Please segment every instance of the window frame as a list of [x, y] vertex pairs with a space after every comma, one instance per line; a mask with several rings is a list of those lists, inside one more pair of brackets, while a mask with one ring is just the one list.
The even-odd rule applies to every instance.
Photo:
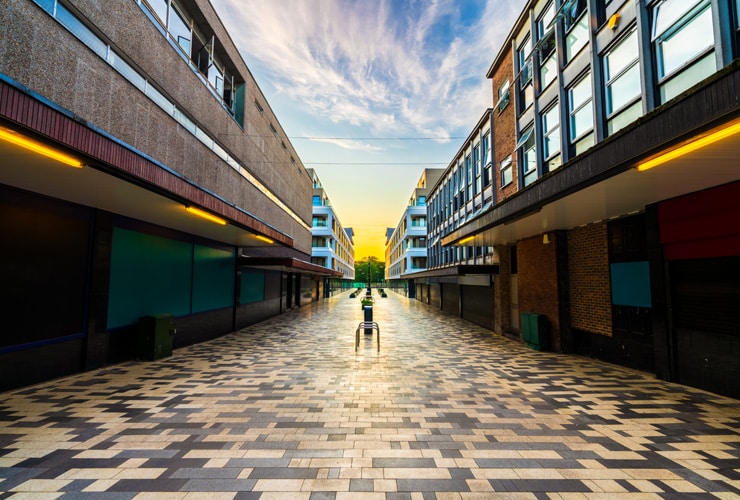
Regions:
[[[532, 124], [521, 134], [522, 136], [519, 141], [517, 149], [521, 151], [522, 165], [522, 172], [525, 176], [537, 170], [537, 156], [536, 139], [534, 131], [534, 124]], [[527, 161], [531, 158], [535, 161]]]
[[[637, 52], [634, 58], [617, 71], [613, 76], [609, 68], [608, 60], [609, 56], [613, 54], [633, 37], [634, 37], [635, 50], [639, 51], [639, 42], [636, 26], [627, 33], [614, 43], [602, 56], [602, 66], [604, 77], [605, 107], [606, 115], [607, 120], [617, 115], [637, 101], [641, 99], [642, 89], [642, 84], [639, 73], [640, 69], [640, 58]], [[616, 108], [613, 104], [614, 100], [610, 91], [613, 86], [613, 84], [629, 74], [636, 67], [638, 72], [637, 76], [640, 89], [636, 95], [632, 96], [623, 102]]]
[[679, 63], [671, 66], [671, 70], [665, 71], [665, 61], [662, 48], [665, 42], [670, 40], [697, 21], [701, 16], [708, 12], [711, 20], [712, 16], [712, 5], [710, 0], [698, 0], [691, 7], [687, 7], [677, 16], [672, 16], [672, 23], [658, 31], [659, 14], [662, 6], [669, 4], [670, 0], [663, 0], [655, 5], [652, 10], [652, 23], [650, 29], [652, 46], [655, 54], [655, 69], [659, 85], [685, 70], [714, 50], [716, 39], [713, 22], [710, 22], [713, 43], [701, 48]]
[[[501, 184], [501, 189], [513, 183], [513, 159], [511, 154], [505, 158], [499, 163], [499, 168]], [[507, 176], [508, 172], [508, 181], [506, 180]]]
[[[593, 84], [591, 72], [587, 72], [578, 79], [574, 84], [567, 88], [569, 120], [569, 126], [568, 135], [570, 143], [573, 144], [577, 142], [588, 134], [593, 132], [594, 128], [593, 105]], [[584, 110], [588, 106], [590, 109], [590, 117], [591, 115], [590, 127], [582, 131], [578, 131], [575, 126], [574, 118], [579, 112]], [[588, 78], [589, 97], [580, 102], [575, 107], [573, 100], [573, 90], [580, 85], [584, 83]]]
[[496, 109], [497, 107], [499, 113], [503, 112], [503, 111], [508, 105], [510, 101], [510, 91], [511, 93], [510, 84], [510, 80], [507, 78], [499, 88], [498, 93], [498, 100], [496, 104]]
[[[561, 123], [560, 104], [556, 99], [542, 112], [540, 117], [541, 121], [543, 138], [542, 142], [543, 150], [543, 158], [545, 163], [556, 156], [561, 154]], [[557, 152], [550, 152], [548, 147], [550, 136], [557, 133], [558, 137], [557, 143]], [[557, 125], [546, 128], [547, 121], [546, 119], [554, 110], [554, 114], [557, 118]]]

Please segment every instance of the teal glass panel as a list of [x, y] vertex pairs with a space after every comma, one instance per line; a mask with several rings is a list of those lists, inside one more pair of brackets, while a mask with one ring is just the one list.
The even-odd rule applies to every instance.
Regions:
[[193, 294], [192, 309], [193, 313], [229, 307], [233, 306], [234, 287], [236, 273], [235, 262], [236, 256], [234, 251], [213, 248], [195, 244], [194, 251]]
[[261, 271], [244, 271], [241, 275], [240, 293], [239, 304], [245, 304], [255, 302], [263, 301], [265, 297], [265, 274]]
[[652, 308], [649, 266], [648, 261], [637, 261], [639, 262], [615, 263], [610, 264], [612, 296], [612, 300], [613, 304], [617, 305]]
[[110, 279], [110, 289], [107, 327], [112, 328], [134, 324], [143, 316], [169, 313], [175, 316], [190, 314], [190, 307], [192, 280], [192, 244], [115, 227], [113, 234]]

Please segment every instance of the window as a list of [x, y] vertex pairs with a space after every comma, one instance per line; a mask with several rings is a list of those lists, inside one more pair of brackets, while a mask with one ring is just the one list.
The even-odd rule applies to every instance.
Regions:
[[481, 142], [481, 146], [483, 154], [483, 187], [490, 185], [492, 181], [492, 177], [490, 141], [490, 131], [487, 131], [482, 137]]
[[312, 219], [312, 226], [315, 227], [327, 227], [327, 218], [324, 216], [314, 216]]
[[576, 55], [585, 47], [588, 42], [589, 36], [588, 17], [585, 13], [581, 17], [567, 34], [565, 44], [566, 61], [570, 61]]
[[557, 72], [557, 60], [555, 46], [555, 32], [553, 22], [555, 14], [555, 10], [554, 3], [551, 2], [545, 9], [543, 13], [537, 22], [539, 63], [540, 65], [540, 89], [543, 90], [555, 79]]
[[547, 59], [541, 62], [540, 69], [540, 87], [542, 91], [549, 86], [555, 79], [557, 75], [557, 61], [556, 52], [553, 51], [547, 58]]
[[[553, 22], [555, 18], [555, 6], [554, 2], [550, 2], [545, 8], [542, 13], [537, 23], [538, 32], [538, 36], [540, 40], [545, 37], [546, 34], [552, 30], [553, 30], [554, 24]], [[552, 48], [554, 51], [554, 46]]]
[[564, 28], [566, 32], [570, 31], [577, 23], [580, 19], [582, 14], [584, 14], [586, 10], [586, 0], [565, 0], [562, 9], [562, 14], [564, 22]]
[[570, 139], [571, 143], [593, 129], [593, 125], [591, 75], [588, 74], [568, 90], [570, 123]]
[[241, 101], [244, 83], [237, 83], [233, 75], [229, 72], [224, 64], [215, 57], [215, 36], [206, 37], [195, 29], [193, 18], [175, 0], [141, 0], [140, 4], [149, 17], [158, 25], [163, 34], [171, 39], [181, 51], [181, 55], [187, 60], [192, 68], [204, 76], [208, 87], [236, 120], [243, 126], [242, 105]]
[[[608, 123], [608, 133], [612, 134], [627, 124], [639, 117], [642, 111], [640, 102], [641, 88], [639, 69], [638, 46], [637, 34], [634, 29], [612, 49], [608, 51], [604, 57], [604, 74], [606, 82], [606, 111]], [[622, 114], [619, 118], [614, 117], [618, 114]]]
[[[693, 0], [665, 0], [654, 7], [653, 15], [652, 38], [656, 54], [657, 72], [661, 87], [661, 96], [664, 102], [717, 70], [713, 55], [714, 36], [711, 5], [708, 0], [699, 1]], [[675, 76], [677, 77], [671, 82], [666, 81]]]
[[518, 80], [519, 96], [519, 111], [521, 112], [527, 109], [533, 103], [532, 76], [532, 62], [531, 58], [532, 46], [531, 38], [527, 36], [523, 43], [519, 47], [517, 51], [519, 68]]
[[486, 131], [481, 139], [481, 145], [483, 157], [483, 164], [486, 165], [491, 163], [490, 135], [490, 131]]
[[312, 202], [313, 206], [321, 206], [322, 204], [321, 200], [321, 196], [315, 195], [314, 195], [312, 199]]
[[480, 193], [481, 189], [481, 176], [480, 153], [480, 146], [479, 144], [473, 147], [473, 155], [474, 181], [474, 194]]
[[191, 48], [192, 32], [189, 17], [179, 11], [175, 4], [171, 4], [168, 13], [167, 30], [172, 38], [182, 49], [185, 54], [189, 57], [191, 53]]
[[496, 105], [498, 109], [499, 113], [503, 111], [509, 103], [510, 99], [510, 83], [508, 79], [499, 87], [498, 94], [498, 101]]
[[417, 206], [426, 206], [426, 196], [419, 196], [417, 200]]
[[465, 159], [467, 176], [465, 182], [467, 194], [465, 201], [469, 201], [472, 200], [473, 188], [474, 181], [472, 155], [467, 155]]
[[168, 4], [168, 0], [145, 0], [145, 3], [151, 12], [155, 14], [161, 24], [166, 27]]
[[516, 148], [521, 150], [522, 168], [522, 172], [524, 176], [524, 185], [526, 186], [535, 180], [537, 176], [537, 164], [535, 138], [532, 126], [529, 129], [522, 133]]
[[512, 156], [510, 155], [503, 160], [500, 164], [501, 188], [509, 184], [513, 181], [512, 162]]
[[542, 114], [543, 148], [543, 157], [548, 168], [548, 171], [555, 169], [561, 164], [560, 157], [560, 112], [558, 103], [556, 103]]
[[424, 217], [415, 217], [411, 219], [411, 226], [414, 227], [426, 227], [426, 218]]

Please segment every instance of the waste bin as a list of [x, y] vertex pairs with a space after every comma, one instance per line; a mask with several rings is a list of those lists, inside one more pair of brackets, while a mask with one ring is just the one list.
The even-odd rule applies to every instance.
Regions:
[[540, 351], [545, 351], [550, 349], [550, 340], [549, 323], [545, 315], [536, 313], [521, 313], [521, 327], [522, 339], [529, 348]]
[[138, 348], [137, 350], [138, 358], [144, 360], [155, 360], [171, 356], [173, 347], [173, 338], [176, 331], [173, 324], [173, 318], [171, 314], [163, 314], [154, 316], [145, 316], [140, 318], [138, 328]]
[[[363, 306], [364, 318], [364, 322], [367, 323], [372, 323], [373, 319], [373, 310], [372, 306]], [[364, 333], [367, 334], [372, 335], [373, 331], [372, 327], [368, 328], [364, 328]]]

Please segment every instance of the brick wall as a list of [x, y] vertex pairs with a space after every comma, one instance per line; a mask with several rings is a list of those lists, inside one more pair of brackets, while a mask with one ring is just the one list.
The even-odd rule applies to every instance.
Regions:
[[517, 242], [518, 263], [519, 305], [520, 313], [529, 312], [544, 314], [549, 321], [551, 336], [552, 350], [557, 352], [561, 350], [561, 337], [560, 333], [557, 264], [556, 258], [557, 254], [557, 234], [548, 232], [549, 243], [543, 243], [542, 235]]
[[[517, 179], [516, 156], [512, 154], [516, 144], [515, 115], [516, 108], [514, 87], [513, 58], [507, 57], [502, 59], [501, 63], [494, 71], [492, 80], [493, 101], [495, 105], [498, 101], [498, 92], [502, 84], [508, 79], [510, 84], [510, 102], [501, 112], [496, 105], [493, 110], [493, 168], [497, 192], [496, 196], [498, 201], [516, 192], [518, 183]], [[508, 155], [512, 155], [512, 167], [513, 181], [503, 189], [501, 185], [500, 164]]]
[[577, 329], [609, 336], [612, 336], [612, 318], [608, 253], [608, 233], [606, 223], [597, 223], [571, 230], [568, 234], [568, 246], [571, 316], [571, 326]]

